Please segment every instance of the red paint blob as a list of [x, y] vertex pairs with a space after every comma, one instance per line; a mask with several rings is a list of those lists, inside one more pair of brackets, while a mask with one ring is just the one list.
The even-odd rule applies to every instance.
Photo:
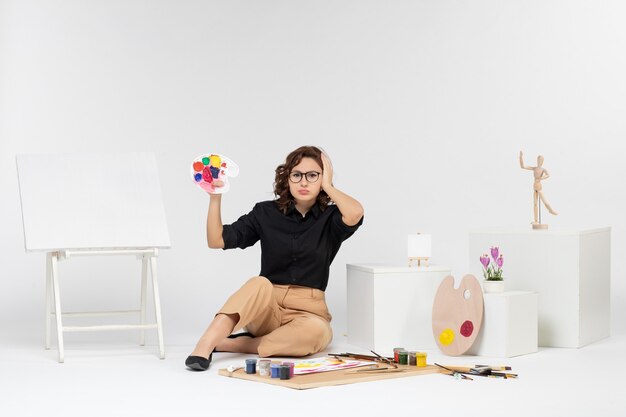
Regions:
[[201, 162], [195, 162], [193, 165], [193, 169], [197, 172], [201, 172], [203, 169], [204, 168], [204, 164]]
[[465, 337], [470, 337], [473, 332], [474, 327], [472, 322], [468, 320], [463, 323], [460, 329], [460, 333]]
[[227, 164], [224, 162], [222, 162], [221, 165], [221, 167], [226, 167]]
[[212, 183], [213, 181], [212, 175], [209, 166], [207, 166], [203, 169], [202, 173], [202, 177], [204, 181], [208, 183]]

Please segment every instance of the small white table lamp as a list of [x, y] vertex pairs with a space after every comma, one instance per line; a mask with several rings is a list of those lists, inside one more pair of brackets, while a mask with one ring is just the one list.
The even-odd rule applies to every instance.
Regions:
[[407, 251], [408, 255], [408, 266], [411, 267], [412, 265], [412, 261], [417, 260], [418, 264], [418, 267], [421, 266], [421, 262], [424, 261], [426, 267], [428, 265], [428, 261], [431, 256], [431, 234], [424, 234], [418, 233], [413, 235], [408, 235]]

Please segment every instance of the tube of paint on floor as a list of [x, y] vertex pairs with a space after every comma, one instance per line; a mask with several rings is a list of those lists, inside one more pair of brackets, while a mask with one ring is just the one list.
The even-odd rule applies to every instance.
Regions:
[[399, 362], [398, 352], [405, 350], [403, 347], [397, 347], [393, 349], [394, 355], [394, 360], [396, 363], [400, 363]]
[[281, 365], [273, 363], [270, 364], [271, 378], [279, 378], [280, 376], [280, 367]]
[[262, 376], [270, 376], [271, 374], [270, 368], [271, 362], [272, 361], [265, 359], [263, 359], [258, 361], [259, 375]]
[[286, 380], [290, 379], [290, 366], [288, 365], [280, 365], [279, 367], [280, 379], [282, 380]]
[[290, 368], [290, 377], [291, 379], [294, 375], [295, 367], [295, 363], [290, 361], [285, 361], [281, 363], [284, 365], [288, 365]]
[[427, 365], [427, 353], [423, 352], [417, 352], [416, 355], [416, 363], [417, 367], [426, 367]]
[[245, 361], [246, 367], [245, 365], [245, 370], [246, 374], [256, 374], [256, 366], [257, 360], [255, 359], [246, 359]]

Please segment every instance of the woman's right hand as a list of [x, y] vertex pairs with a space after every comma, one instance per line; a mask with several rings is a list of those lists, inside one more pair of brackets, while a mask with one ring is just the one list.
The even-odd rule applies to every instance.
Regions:
[[[215, 180], [211, 183], [215, 189], [218, 189], [224, 186], [224, 182], [221, 180]], [[211, 196], [217, 195], [221, 195], [221, 193], [210, 193]]]
[[[221, 219], [221, 203], [222, 193], [210, 193], [210, 198], [206, 225], [207, 239], [207, 243], [210, 248], [224, 248], [223, 233], [223, 225]], [[215, 181], [213, 184], [218, 187], [223, 186], [223, 181], [218, 182], [222, 184], [215, 184], [219, 181]]]

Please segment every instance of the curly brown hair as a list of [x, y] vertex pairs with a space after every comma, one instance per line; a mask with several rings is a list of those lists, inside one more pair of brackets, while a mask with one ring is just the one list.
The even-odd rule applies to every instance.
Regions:
[[[318, 148], [314, 146], [301, 146], [288, 155], [285, 162], [277, 167], [275, 171], [274, 194], [277, 196], [276, 201], [281, 211], [286, 214], [288, 208], [294, 199], [289, 190], [289, 175], [294, 167], [299, 164], [302, 159], [306, 157], [311, 158], [317, 162], [323, 168], [322, 155], [322, 151]], [[327, 193], [322, 188], [317, 198], [317, 203], [323, 212], [331, 201]]]

